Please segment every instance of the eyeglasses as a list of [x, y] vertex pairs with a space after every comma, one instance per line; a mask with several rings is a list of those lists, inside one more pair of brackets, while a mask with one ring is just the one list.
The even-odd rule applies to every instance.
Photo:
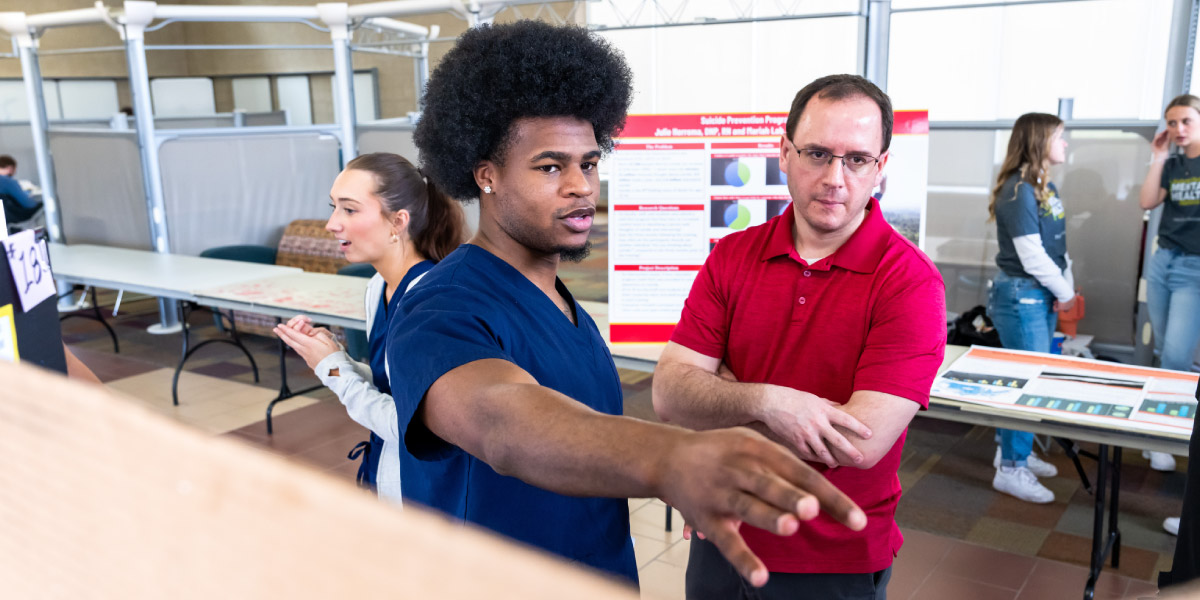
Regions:
[[879, 157], [861, 153], [848, 153], [842, 156], [834, 155], [826, 150], [812, 149], [799, 149], [788, 139], [788, 145], [796, 152], [802, 166], [812, 169], [819, 169], [828, 165], [835, 159], [841, 159], [843, 167], [848, 174], [855, 175], [863, 175], [869, 172], [870, 168], [879, 162]]

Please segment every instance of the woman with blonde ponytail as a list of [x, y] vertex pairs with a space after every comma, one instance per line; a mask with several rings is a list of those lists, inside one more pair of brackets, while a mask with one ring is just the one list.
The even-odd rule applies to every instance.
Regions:
[[372, 431], [370, 441], [361, 445], [360, 484], [376, 489], [380, 497], [397, 504], [401, 503], [398, 423], [386, 367], [386, 339], [388, 317], [394, 313], [402, 297], [431, 268], [465, 240], [464, 218], [460, 207], [438, 189], [408, 160], [396, 154], [378, 153], [360, 156], [350, 161], [334, 182], [330, 195], [333, 212], [325, 228], [336, 236], [348, 261], [369, 263], [378, 271], [368, 284], [365, 301], [370, 365], [352, 361], [326, 328], [313, 327], [308, 317], [298, 316], [274, 328], [277, 335], [298, 353], [347, 408], [350, 418]]
[[[1186, 94], [1172, 99], [1165, 110], [1166, 128], [1155, 136], [1151, 143], [1152, 159], [1139, 196], [1140, 207], [1147, 211], [1163, 205], [1157, 240], [1157, 248], [1146, 263], [1145, 272], [1147, 310], [1153, 334], [1154, 349], [1162, 368], [1183, 371], [1192, 371], [1197, 346], [1200, 342], [1200, 97]], [[1143, 451], [1153, 469], [1170, 472], [1176, 469], [1175, 458], [1168, 453]], [[1178, 534], [1181, 519], [1173, 517], [1165, 520], [1163, 526], [1170, 534]], [[1175, 154], [1168, 153], [1172, 143], [1180, 150]]]
[[[1067, 144], [1063, 137], [1063, 123], [1057, 116], [1041, 113], [1028, 113], [1016, 119], [1007, 152], [991, 196], [989, 211], [997, 226], [997, 238], [1000, 248], [996, 261], [999, 271], [992, 282], [989, 294], [988, 311], [1005, 348], [1049, 353], [1058, 310], [1069, 310], [1075, 303], [1075, 288], [1066, 243], [1065, 213], [1056, 188], [1049, 180], [1049, 167], [1065, 162]], [[998, 429], [1000, 443], [994, 463], [996, 471], [992, 486], [997, 490], [1033, 503], [1048, 503], [1054, 500], [1054, 493], [1039, 482], [1037, 477], [1054, 477], [1058, 470], [1032, 452], [1032, 433]]]

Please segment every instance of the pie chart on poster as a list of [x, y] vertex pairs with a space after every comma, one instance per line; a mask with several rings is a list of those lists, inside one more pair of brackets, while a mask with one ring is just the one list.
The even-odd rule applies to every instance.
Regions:
[[724, 222], [727, 227], [736, 230], [742, 230], [749, 224], [750, 218], [750, 211], [743, 205], [739, 203], [735, 203], [728, 206], [724, 212]]
[[738, 187], [746, 185], [750, 179], [750, 169], [748, 165], [739, 160], [733, 160], [725, 168], [724, 176], [726, 184], [731, 186]]

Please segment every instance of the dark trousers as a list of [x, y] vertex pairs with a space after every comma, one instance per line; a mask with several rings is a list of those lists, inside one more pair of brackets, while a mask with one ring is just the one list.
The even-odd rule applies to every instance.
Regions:
[[686, 597], [690, 600], [801, 600], [809, 599], [830, 600], [886, 600], [886, 590], [892, 567], [874, 573], [848, 574], [771, 573], [768, 583], [763, 588], [755, 588], [743, 579], [712, 543], [692, 537], [689, 560], [686, 573]]
[[14, 200], [7, 197], [0, 197], [0, 203], [2, 203], [6, 222], [10, 224], [26, 221], [32, 218], [42, 207], [41, 202], [31, 208], [24, 207]]
[[1197, 434], [1200, 427], [1194, 427], [1189, 446], [1189, 457], [1183, 504], [1172, 569], [1159, 573], [1158, 584], [1160, 588], [1183, 584], [1200, 577], [1200, 439]]

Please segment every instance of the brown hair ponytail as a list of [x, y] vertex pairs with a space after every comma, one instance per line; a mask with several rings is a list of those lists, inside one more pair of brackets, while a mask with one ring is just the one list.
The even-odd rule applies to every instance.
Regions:
[[418, 234], [413, 236], [414, 245], [421, 254], [436, 262], [443, 259], [465, 241], [465, 218], [461, 206], [438, 188], [426, 176], [426, 225]]
[[385, 214], [405, 210], [409, 213], [408, 233], [417, 251], [425, 257], [436, 262], [440, 261], [465, 240], [465, 218], [459, 205], [443, 193], [409, 161], [400, 155], [388, 153], [373, 153], [359, 156], [347, 163], [346, 170], [360, 170], [372, 173], [378, 184], [376, 192], [381, 198]]

